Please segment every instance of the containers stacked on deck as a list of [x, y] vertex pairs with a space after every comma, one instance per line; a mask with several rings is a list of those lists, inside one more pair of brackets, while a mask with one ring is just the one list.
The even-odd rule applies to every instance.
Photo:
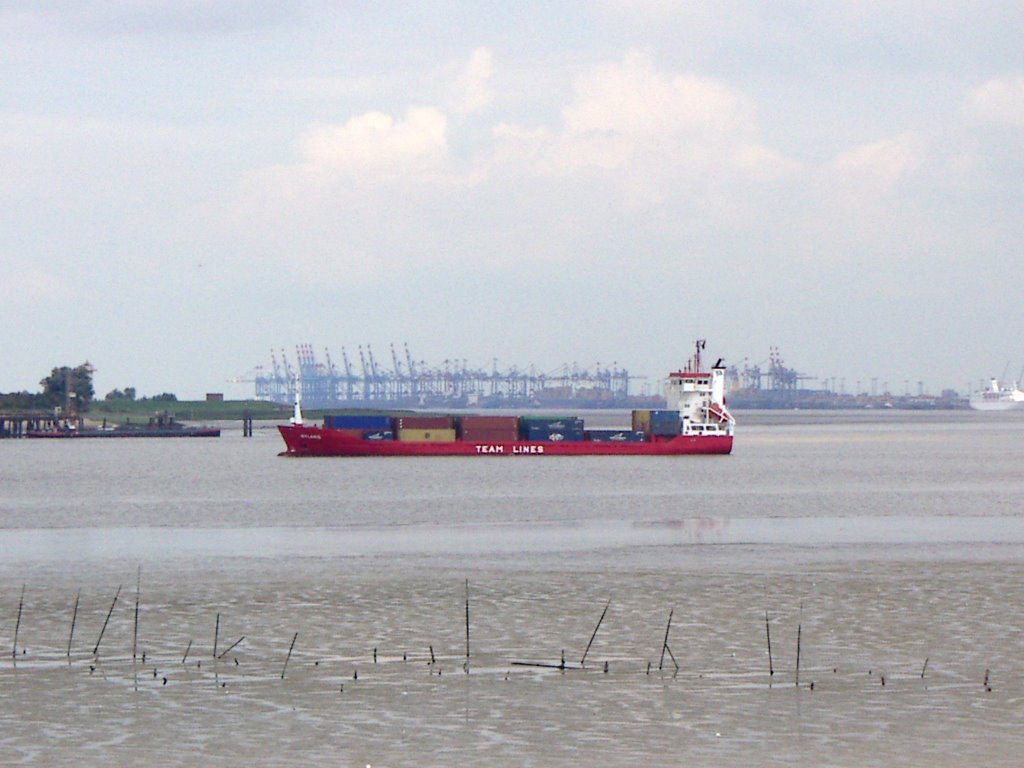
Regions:
[[324, 428], [337, 430], [349, 436], [367, 440], [391, 440], [395, 438], [392, 426], [392, 419], [389, 415], [371, 414], [356, 414], [352, 415], [324, 415]]
[[673, 437], [679, 435], [681, 431], [680, 414], [679, 410], [633, 410], [632, 415], [632, 422], [633, 430], [643, 432], [648, 435], [662, 437]]
[[515, 416], [492, 416], [468, 415], [457, 418], [457, 435], [462, 441], [477, 443], [497, 443], [514, 442], [519, 439], [519, 418]]
[[562, 417], [524, 416], [519, 418], [521, 439], [534, 442], [579, 442], [584, 440], [583, 420], [577, 417]]
[[456, 433], [452, 418], [448, 416], [400, 416], [393, 419], [394, 430], [399, 441], [416, 442], [450, 443], [456, 441]]
[[614, 429], [593, 429], [586, 431], [586, 439], [596, 442], [622, 443], [626, 442], [630, 443], [643, 442], [646, 440], [646, 435], [642, 430]]

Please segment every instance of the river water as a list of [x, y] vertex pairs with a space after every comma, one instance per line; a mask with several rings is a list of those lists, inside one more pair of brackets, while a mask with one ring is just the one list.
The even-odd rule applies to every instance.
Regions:
[[0, 441], [0, 741], [1, 765], [563, 765], [870, 766], [1019, 765], [1024, 749], [1024, 475], [1020, 463], [1024, 416], [969, 413], [743, 413], [730, 457], [515, 457], [372, 459], [296, 459], [277, 456], [284, 444], [269, 427], [248, 438], [230, 428], [217, 440]]

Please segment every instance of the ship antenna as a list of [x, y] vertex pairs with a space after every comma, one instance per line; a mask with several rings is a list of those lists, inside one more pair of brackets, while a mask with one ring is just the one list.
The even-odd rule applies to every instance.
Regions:
[[300, 426], [303, 424], [303, 419], [301, 411], [301, 381], [299, 375], [296, 375], [295, 382], [295, 392], [294, 413], [291, 419], [292, 424]]

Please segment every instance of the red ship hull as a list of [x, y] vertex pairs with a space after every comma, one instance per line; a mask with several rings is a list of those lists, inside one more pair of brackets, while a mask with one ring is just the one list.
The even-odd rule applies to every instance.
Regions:
[[576, 455], [671, 455], [730, 454], [734, 437], [730, 435], [683, 435], [670, 438], [658, 438], [645, 442], [602, 442], [585, 440], [576, 442], [538, 442], [526, 441], [504, 442], [410, 442], [394, 440], [366, 440], [346, 434], [338, 430], [315, 426], [293, 425], [278, 425], [287, 447], [284, 455], [301, 456], [507, 456], [530, 455], [557, 456]]

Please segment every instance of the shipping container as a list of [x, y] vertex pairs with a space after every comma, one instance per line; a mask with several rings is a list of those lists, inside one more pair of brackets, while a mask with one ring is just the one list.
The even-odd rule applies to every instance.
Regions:
[[651, 435], [663, 437], [673, 437], [679, 435], [681, 431], [680, 414], [678, 410], [652, 410], [650, 413], [650, 422], [649, 431]]
[[515, 442], [519, 440], [519, 433], [518, 428], [492, 429], [487, 429], [469, 428], [463, 427], [461, 437], [462, 441], [477, 443], [494, 443]]
[[397, 440], [405, 442], [421, 442], [444, 443], [454, 442], [456, 438], [455, 430], [452, 428], [429, 429], [411, 428], [401, 428], [397, 430]]
[[471, 428], [478, 429], [516, 429], [520, 419], [516, 416], [496, 416], [468, 415], [457, 418], [458, 426], [463, 429]]
[[453, 426], [453, 419], [449, 416], [400, 416], [394, 418], [394, 428], [398, 430], [408, 429], [425, 430], [436, 430], [451, 429]]
[[596, 442], [625, 442], [632, 443], [645, 441], [646, 437], [644, 431], [630, 430], [589, 430], [585, 433], [588, 440]]
[[521, 431], [524, 440], [535, 442], [581, 442], [584, 438], [584, 431], [581, 426], [577, 428], [568, 429], [564, 428], [553, 428], [542, 425], [530, 425]]
[[324, 415], [324, 424], [325, 428], [340, 429], [381, 430], [391, 429], [391, 416], [384, 414], [344, 414], [342, 415]]
[[633, 430], [661, 436], [679, 435], [680, 430], [679, 410], [633, 410], [632, 415], [632, 426]]
[[650, 428], [650, 410], [632, 410], [632, 427], [634, 431], [638, 431], [649, 432]]
[[535, 429], [544, 429], [553, 431], [572, 432], [583, 432], [583, 420], [577, 417], [524, 416], [520, 418], [520, 432], [525, 436], [528, 430]]
[[370, 441], [387, 441], [394, 440], [394, 431], [389, 429], [387, 430], [368, 430], [363, 432], [362, 439]]
[[651, 424], [678, 421], [681, 413], [677, 410], [649, 410]]

